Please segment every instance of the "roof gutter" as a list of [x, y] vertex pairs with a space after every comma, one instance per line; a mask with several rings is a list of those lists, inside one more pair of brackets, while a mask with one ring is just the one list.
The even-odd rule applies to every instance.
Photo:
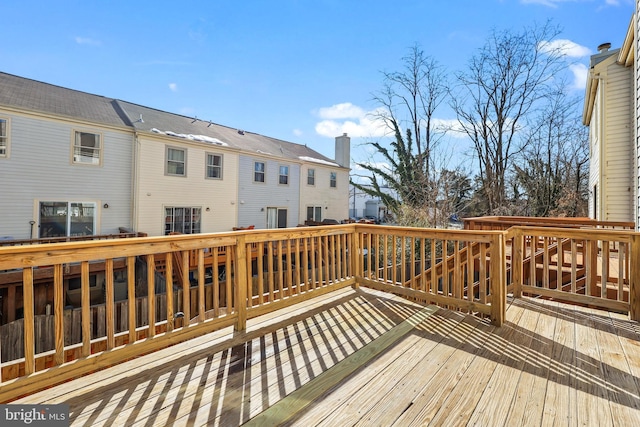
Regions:
[[593, 68], [589, 72], [589, 76], [587, 81], [585, 97], [585, 102], [583, 110], [582, 121], [583, 125], [588, 126], [590, 125], [591, 118], [594, 106], [597, 91], [599, 82], [602, 78], [599, 74], [594, 73]]
[[619, 53], [617, 61], [618, 63], [627, 67], [632, 66], [634, 61], [635, 53], [633, 48], [635, 39], [635, 14], [633, 14], [624, 40]]

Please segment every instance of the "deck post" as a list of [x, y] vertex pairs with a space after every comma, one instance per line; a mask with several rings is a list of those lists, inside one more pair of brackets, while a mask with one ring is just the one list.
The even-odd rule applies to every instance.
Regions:
[[235, 283], [236, 285], [235, 294], [237, 321], [234, 328], [237, 331], [242, 331], [246, 330], [247, 316], [247, 289], [248, 285], [247, 262], [246, 240], [244, 234], [239, 234], [236, 241], [236, 247], [234, 264], [236, 277]]
[[352, 238], [352, 246], [350, 249], [350, 253], [352, 269], [353, 275], [356, 279], [352, 289], [359, 289], [359, 279], [363, 276], [363, 272], [361, 271], [360, 254], [361, 249], [360, 242], [360, 234], [358, 230], [357, 226], [354, 225], [353, 229]]
[[519, 228], [513, 228], [513, 241], [511, 257], [511, 279], [513, 286], [513, 296], [516, 298], [521, 298], [522, 296], [523, 261], [523, 231]]
[[504, 250], [505, 238], [504, 233], [495, 234], [491, 244], [490, 259], [490, 280], [491, 302], [491, 323], [496, 326], [502, 326], [506, 317], [506, 261], [504, 257]]
[[[640, 321], [640, 262], [630, 262], [630, 281], [629, 286], [630, 320], [635, 321]], [[636, 260], [640, 259], [640, 234], [634, 232], [631, 236], [630, 255], [629, 260]]]

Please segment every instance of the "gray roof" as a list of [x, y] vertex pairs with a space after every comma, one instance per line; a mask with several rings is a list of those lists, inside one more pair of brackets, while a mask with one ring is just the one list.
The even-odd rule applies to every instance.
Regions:
[[328, 158], [306, 146], [202, 120], [162, 111], [128, 102], [82, 92], [0, 72], [0, 105], [8, 106], [33, 111], [89, 121], [94, 123], [127, 127], [140, 132], [169, 132], [173, 134], [203, 136], [216, 139], [231, 147], [250, 153], [260, 153], [282, 158], [295, 159], [306, 157], [334, 163], [333, 159]]
[[[164, 133], [169, 132], [176, 134], [196, 136], [203, 136], [217, 139], [232, 148], [240, 149], [245, 152], [268, 154], [276, 157], [289, 158], [309, 157], [328, 162], [335, 162], [306, 146], [273, 138], [244, 130], [233, 128], [208, 121], [166, 112], [118, 100], [118, 104], [126, 115], [130, 118], [134, 127], [139, 131], [155, 132], [159, 131]], [[142, 117], [142, 121], [138, 120]]]
[[608, 58], [614, 55], [618, 55], [620, 51], [620, 47], [616, 49], [610, 50], [606, 50], [593, 55], [590, 58], [590, 67], [593, 67]]
[[115, 102], [113, 99], [61, 87], [37, 81], [0, 72], [0, 105], [8, 106], [36, 112], [47, 113], [65, 117], [84, 120], [102, 124], [118, 126], [128, 126], [126, 119], [120, 115], [114, 107]]

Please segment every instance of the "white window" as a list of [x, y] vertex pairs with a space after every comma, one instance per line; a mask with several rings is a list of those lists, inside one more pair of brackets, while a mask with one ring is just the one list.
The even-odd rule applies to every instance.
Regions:
[[265, 182], [265, 163], [263, 162], [255, 162], [254, 165], [254, 182]]
[[307, 185], [315, 186], [315, 169], [308, 169], [307, 178]]
[[100, 165], [102, 161], [102, 147], [100, 134], [89, 133], [87, 132], [76, 131], [74, 135], [73, 156], [73, 163], [80, 164]]
[[337, 173], [335, 172], [331, 172], [330, 175], [330, 187], [332, 188], [336, 188], [337, 186]]
[[94, 235], [96, 227], [96, 204], [91, 202], [48, 202], [40, 202], [39, 235], [40, 238]]
[[267, 207], [267, 228], [287, 228], [287, 209], [284, 209], [272, 207]]
[[320, 206], [307, 206], [307, 220], [311, 220], [319, 222], [323, 221], [322, 220], [322, 207]]
[[201, 207], [165, 207], [165, 236], [171, 233], [192, 234], [200, 233], [201, 229]]
[[9, 124], [7, 119], [0, 118], [0, 158], [8, 157], [9, 149]]
[[206, 178], [215, 179], [222, 179], [222, 155], [216, 154], [207, 154], [206, 159]]
[[166, 168], [165, 172], [167, 175], [180, 176], [186, 176], [186, 150], [177, 148], [167, 147], [166, 154]]
[[279, 169], [279, 184], [284, 185], [288, 185], [289, 171], [289, 167], [287, 166], [280, 166]]

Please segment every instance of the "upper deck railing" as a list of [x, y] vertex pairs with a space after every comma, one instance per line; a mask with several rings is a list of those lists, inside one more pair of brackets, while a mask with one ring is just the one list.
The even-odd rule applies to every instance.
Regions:
[[617, 230], [634, 230], [635, 226], [635, 222], [623, 222], [601, 221], [588, 218], [558, 217], [534, 217], [512, 216], [487, 216], [485, 217], [472, 217], [463, 219], [464, 229], [471, 230], [507, 230], [512, 227], [517, 226], [549, 227], [564, 228], [593, 228]]
[[[24, 394], [228, 326], [244, 331], [247, 320], [347, 286], [366, 286], [401, 295], [419, 302], [439, 305], [487, 317], [498, 326], [505, 321], [507, 292], [554, 297], [559, 291], [565, 300], [591, 304], [632, 313], [637, 319], [640, 283], [639, 268], [634, 262], [640, 255], [638, 232], [620, 231], [517, 227], [508, 231], [423, 229], [354, 224], [330, 226], [104, 240], [7, 247], [0, 247], [0, 271], [13, 270], [23, 276], [18, 294], [23, 301], [23, 317], [12, 324], [19, 332], [13, 340], [23, 351], [10, 360], [0, 359], [0, 403]], [[50, 284], [54, 292], [48, 308], [34, 298], [36, 288], [44, 284], [33, 280], [40, 268], [54, 269]], [[80, 276], [80, 309], [65, 308], [68, 277], [74, 274]], [[104, 304], [91, 304], [90, 279], [98, 267], [104, 271]], [[614, 274], [611, 265], [598, 261], [614, 253], [623, 259], [616, 264], [625, 272]], [[557, 277], [573, 279], [577, 286], [566, 285]], [[124, 301], [114, 297], [123, 287], [126, 292]], [[48, 346], [43, 345], [43, 334], [54, 338]], [[612, 241], [618, 243], [618, 249], [606, 251]], [[598, 280], [605, 277], [604, 291], [598, 287]], [[582, 288], [589, 289], [589, 294], [580, 293]]]

